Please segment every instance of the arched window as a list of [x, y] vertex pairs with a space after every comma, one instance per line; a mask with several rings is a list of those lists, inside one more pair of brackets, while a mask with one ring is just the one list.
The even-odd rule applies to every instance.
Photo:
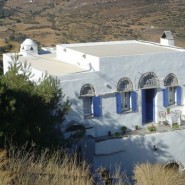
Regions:
[[143, 74], [140, 79], [139, 84], [139, 88], [143, 89], [146, 88], [155, 88], [159, 87], [159, 81], [155, 73], [151, 72], [150, 72]]
[[94, 87], [90, 84], [87, 84], [83, 85], [80, 91], [80, 96], [95, 96], [95, 92]]
[[117, 86], [117, 91], [132, 91], [133, 89], [133, 85], [130, 79], [126, 77], [122, 78], [121, 78], [118, 83]]
[[84, 85], [83, 85], [80, 91], [80, 96], [83, 100], [83, 106], [84, 114], [84, 118], [86, 118], [99, 117], [101, 114], [101, 101], [99, 96], [95, 96], [95, 91], [94, 87], [90, 84], [86, 84]]
[[182, 87], [178, 86], [178, 80], [176, 76], [172, 73], [168, 74], [164, 80], [164, 85], [166, 88], [164, 90], [164, 106], [166, 107], [172, 105], [174, 105], [177, 101], [177, 105], [180, 105], [181, 103], [181, 88]]
[[178, 84], [178, 80], [176, 76], [172, 73], [171, 73], [167, 75], [164, 81], [164, 86], [169, 86], [167, 87], [173, 86], [177, 86]]
[[31, 47], [30, 50], [33, 51], [33, 47]]
[[126, 77], [120, 79], [117, 85], [117, 89], [118, 93], [116, 95], [117, 111], [117, 113], [120, 113], [132, 110], [135, 111], [136, 107], [135, 105], [136, 99], [135, 92], [133, 92], [133, 85], [130, 79]]

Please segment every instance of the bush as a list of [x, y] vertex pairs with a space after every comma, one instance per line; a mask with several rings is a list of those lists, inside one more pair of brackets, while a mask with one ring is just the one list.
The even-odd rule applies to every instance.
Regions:
[[12, 49], [13, 46], [10, 44], [4, 46], [0, 46], [0, 53], [8, 52], [8, 51]]

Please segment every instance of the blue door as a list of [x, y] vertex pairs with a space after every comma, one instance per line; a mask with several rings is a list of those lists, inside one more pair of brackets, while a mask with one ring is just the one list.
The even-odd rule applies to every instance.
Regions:
[[155, 89], [144, 89], [146, 90], [142, 90], [142, 122], [144, 123], [153, 122], [155, 119], [155, 96], [156, 92]]

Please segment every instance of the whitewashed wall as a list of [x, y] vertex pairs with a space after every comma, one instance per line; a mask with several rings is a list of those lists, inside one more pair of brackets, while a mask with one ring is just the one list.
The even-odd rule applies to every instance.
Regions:
[[65, 46], [63, 45], [57, 45], [56, 48], [56, 55], [57, 59], [62, 60], [60, 61], [66, 62], [71, 64], [76, 65], [84, 69], [85, 69], [89, 70], [90, 69], [94, 71], [98, 71], [99, 69], [99, 58], [91, 55], [73, 50], [69, 48], [65, 48]]
[[6, 54], [3, 54], [3, 72], [4, 74], [8, 71], [9, 65], [10, 60], [11, 62], [11, 57]]
[[[169, 73], [173, 73], [178, 77], [179, 84], [182, 88], [182, 92], [183, 104], [185, 101], [185, 92], [184, 88], [185, 80], [185, 52], [180, 52], [152, 54], [125, 56], [100, 58], [91, 56], [82, 57], [82, 53], [73, 51], [69, 51], [65, 52], [60, 44], [57, 49], [57, 57], [62, 61], [74, 63], [83, 60], [88, 63], [91, 63], [94, 70], [86, 72], [74, 74], [64, 75], [59, 77], [64, 94], [71, 100], [72, 104], [70, 113], [66, 117], [66, 122], [70, 122], [72, 120], [83, 124], [88, 127], [92, 126], [94, 129], [89, 130], [91, 135], [98, 136], [107, 135], [108, 131], [114, 132], [119, 131], [121, 126], [125, 125], [130, 129], [134, 129], [135, 125], [142, 126], [142, 108], [141, 91], [137, 86], [142, 74], [149, 72], [154, 72], [160, 80], [160, 88], [157, 89], [157, 94], [155, 100], [155, 121], [158, 121], [158, 110], [164, 110], [163, 103], [163, 95], [162, 91], [163, 85], [163, 81]], [[116, 114], [116, 102], [115, 91], [117, 91], [117, 83], [122, 77], [126, 77], [130, 78], [133, 84], [134, 88], [138, 95], [137, 103], [138, 107], [137, 112], [133, 112], [120, 114]], [[79, 98], [81, 87], [86, 84], [91, 84], [95, 89], [96, 95], [101, 95], [102, 105], [102, 115], [98, 118], [84, 119], [83, 114], [83, 110], [82, 99]], [[35, 78], [39, 78], [42, 74], [42, 72], [36, 69], [32, 69], [35, 74]], [[178, 106], [174, 105], [171, 109], [181, 109], [185, 114], [184, 106]], [[5, 62], [4, 66], [4, 72], [8, 71], [8, 64]], [[9, 61], [8, 60], [7, 55], [3, 55], [5, 61]], [[108, 93], [108, 95], [103, 95]]]
[[[163, 133], [148, 134], [144, 136], [132, 136], [127, 138], [121, 139], [113, 139], [96, 143], [95, 146], [95, 152], [93, 166], [95, 171], [100, 165], [109, 169], [113, 169], [117, 165], [121, 165], [121, 170], [126, 172], [130, 177], [133, 169], [136, 164], [145, 162], [156, 163], [165, 163], [168, 161], [173, 160], [177, 161], [181, 163], [185, 166], [185, 160], [184, 156], [185, 150], [185, 145], [183, 145], [185, 136], [185, 130], [181, 130], [177, 131]], [[152, 150], [152, 145], [156, 145], [157, 151]]]
[[[138, 87], [138, 83], [141, 75], [147, 72], [154, 72], [158, 76], [160, 83], [161, 87], [157, 89], [157, 94], [155, 98], [155, 121], [158, 122], [158, 111], [166, 109], [163, 106], [163, 94], [162, 90], [163, 86], [163, 81], [169, 73], [174, 73], [177, 77], [183, 93], [182, 97], [184, 102], [185, 93], [183, 84], [185, 84], [185, 75], [184, 71], [185, 67], [185, 52], [180, 52], [182, 53], [176, 52], [178, 53], [171, 53], [142, 55], [132, 56], [112, 57], [100, 58], [100, 71], [83, 73], [71, 75], [60, 77], [61, 83], [61, 87], [63, 87], [64, 93], [69, 96], [72, 102], [72, 110], [67, 117], [68, 120], [75, 120], [86, 125], [90, 125], [94, 126], [94, 133], [91, 129], [91, 134], [95, 136], [107, 135], [108, 131], [117, 132], [115, 131], [120, 131], [120, 127], [123, 125], [127, 126], [130, 129], [134, 129], [135, 125], [142, 126], [142, 108], [141, 91]], [[138, 111], [133, 113], [133, 112], [122, 114], [116, 114], [116, 100], [114, 92], [116, 91], [116, 87], [118, 82], [122, 77], [126, 77], [130, 78], [133, 83], [134, 87], [134, 91], [136, 91], [138, 95], [137, 103], [138, 107]], [[87, 83], [91, 84], [95, 89], [96, 95], [101, 94], [102, 104], [102, 115], [100, 118], [84, 119], [83, 116], [83, 109], [82, 100], [78, 97], [82, 86]], [[178, 106], [174, 105], [171, 109], [180, 109], [184, 111], [184, 106]], [[111, 93], [108, 95], [102, 95], [103, 93], [107, 93]], [[106, 87], [108, 83], [110, 86]]]

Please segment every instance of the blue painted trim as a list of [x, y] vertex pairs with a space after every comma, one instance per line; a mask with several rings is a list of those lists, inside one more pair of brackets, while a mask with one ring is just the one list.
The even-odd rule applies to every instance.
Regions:
[[122, 107], [121, 94], [120, 93], [116, 93], [116, 110], [118, 114], [121, 113], [122, 113]]
[[182, 97], [181, 98], [182, 94], [182, 90], [180, 86], [177, 86], [176, 89], [176, 99], [177, 105], [181, 105], [181, 101]]
[[168, 88], [164, 88], [166, 89], [163, 89], [163, 106], [166, 107], [168, 106]]
[[132, 111], [135, 112], [137, 111], [137, 93], [134, 91], [132, 91], [131, 94], [131, 99], [132, 107]]
[[155, 99], [156, 93], [156, 89], [153, 89], [153, 122], [155, 122]]
[[101, 108], [101, 99], [98, 95], [97, 98], [95, 95], [93, 98], [93, 111], [94, 117], [98, 117], [101, 116], [102, 111]]
[[142, 92], [141, 91], [142, 97], [142, 123], [146, 123], [146, 101], [145, 90], [141, 90]]

